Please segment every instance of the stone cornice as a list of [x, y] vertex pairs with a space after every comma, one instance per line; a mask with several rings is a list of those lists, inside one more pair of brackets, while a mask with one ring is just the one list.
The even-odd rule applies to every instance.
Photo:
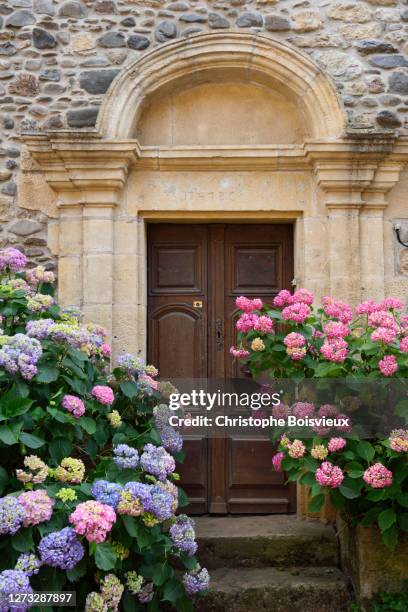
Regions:
[[96, 131], [84, 132], [22, 133], [21, 139], [42, 171], [50, 187], [59, 194], [60, 205], [86, 204], [115, 205], [126, 182], [129, 169], [161, 171], [292, 171], [313, 170], [318, 185], [326, 194], [326, 202], [329, 207], [357, 207], [369, 200], [375, 205], [380, 206], [386, 194], [396, 183], [403, 165], [408, 162], [408, 140], [381, 136], [368, 139], [312, 140], [300, 145], [269, 145], [245, 146], [241, 145], [152, 147], [141, 146], [137, 140], [105, 140]]
[[59, 195], [59, 205], [89, 204], [96, 206], [111, 206], [117, 203], [120, 192], [125, 185], [130, 166], [134, 164], [141, 153], [137, 142], [105, 142], [94, 132], [80, 132], [76, 134], [69, 132], [50, 132], [45, 134], [22, 134], [21, 139], [35, 161], [43, 172], [48, 185]]

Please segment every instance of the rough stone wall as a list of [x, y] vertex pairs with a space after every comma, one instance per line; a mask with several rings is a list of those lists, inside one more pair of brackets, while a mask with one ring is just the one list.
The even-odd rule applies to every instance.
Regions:
[[19, 209], [16, 176], [21, 163], [18, 133], [21, 129], [89, 128], [93, 126], [104, 94], [121, 67], [155, 46], [203, 31], [222, 31], [228, 28], [267, 32], [279, 40], [286, 41], [310, 55], [332, 78], [337, 87], [352, 127], [376, 130], [394, 130], [408, 134], [408, 0], [367, 0], [343, 2], [322, 0], [0, 0], [0, 220], [1, 226], [0, 245], [6, 242], [24, 246], [29, 256], [52, 267], [52, 261], [45, 242], [46, 215]]

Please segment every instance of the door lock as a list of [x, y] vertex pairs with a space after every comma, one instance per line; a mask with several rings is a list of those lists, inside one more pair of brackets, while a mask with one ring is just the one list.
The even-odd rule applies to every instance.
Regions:
[[223, 321], [222, 319], [218, 319], [217, 318], [215, 327], [216, 335], [216, 351], [222, 351], [224, 347], [224, 340], [223, 325]]
[[203, 302], [201, 301], [194, 301], [193, 303], [193, 307], [196, 308], [202, 308], [203, 306]]

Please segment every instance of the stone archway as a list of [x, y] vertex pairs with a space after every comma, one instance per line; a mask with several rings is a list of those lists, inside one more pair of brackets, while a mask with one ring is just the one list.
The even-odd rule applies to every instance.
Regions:
[[199, 34], [183, 41], [171, 42], [149, 52], [125, 68], [116, 78], [107, 93], [97, 119], [97, 128], [102, 137], [123, 139], [132, 138], [142, 108], [147, 98], [158, 91], [167, 92], [176, 86], [181, 87], [204, 81], [215, 75], [215, 80], [220, 80], [224, 75], [233, 71], [244, 81], [276, 83], [285, 88], [289, 98], [295, 98], [304, 110], [312, 138], [340, 138], [344, 133], [345, 117], [332, 82], [310, 58], [286, 44], [264, 35], [229, 31], [230, 32]]

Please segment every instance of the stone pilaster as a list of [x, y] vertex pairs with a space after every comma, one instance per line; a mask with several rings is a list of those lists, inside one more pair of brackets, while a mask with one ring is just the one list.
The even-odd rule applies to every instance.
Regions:
[[360, 214], [360, 250], [361, 272], [361, 299], [373, 299], [380, 300], [384, 298], [385, 276], [384, 221], [384, 212], [388, 205], [387, 196], [392, 187], [397, 183], [402, 166], [401, 162], [395, 161], [390, 161], [379, 164], [372, 182], [362, 195], [363, 203]]
[[71, 135], [68, 141], [63, 134], [54, 137], [38, 136], [26, 139], [31, 154], [43, 170], [48, 184], [57, 193], [59, 213], [59, 297], [62, 305], [76, 305], [83, 309], [85, 320], [97, 322], [105, 327], [112, 339], [112, 328], [114, 296], [114, 217], [126, 180], [129, 166], [137, 157], [135, 144], [112, 143], [108, 147], [106, 141], [101, 147], [98, 135], [85, 134]]
[[359, 217], [363, 202], [362, 193], [370, 184], [374, 176], [376, 165], [371, 163], [359, 164], [341, 161], [337, 162], [318, 161], [314, 166], [317, 184], [322, 190], [327, 212], [328, 222], [328, 253], [330, 294], [353, 304], [359, 301], [361, 292], [360, 224]]

